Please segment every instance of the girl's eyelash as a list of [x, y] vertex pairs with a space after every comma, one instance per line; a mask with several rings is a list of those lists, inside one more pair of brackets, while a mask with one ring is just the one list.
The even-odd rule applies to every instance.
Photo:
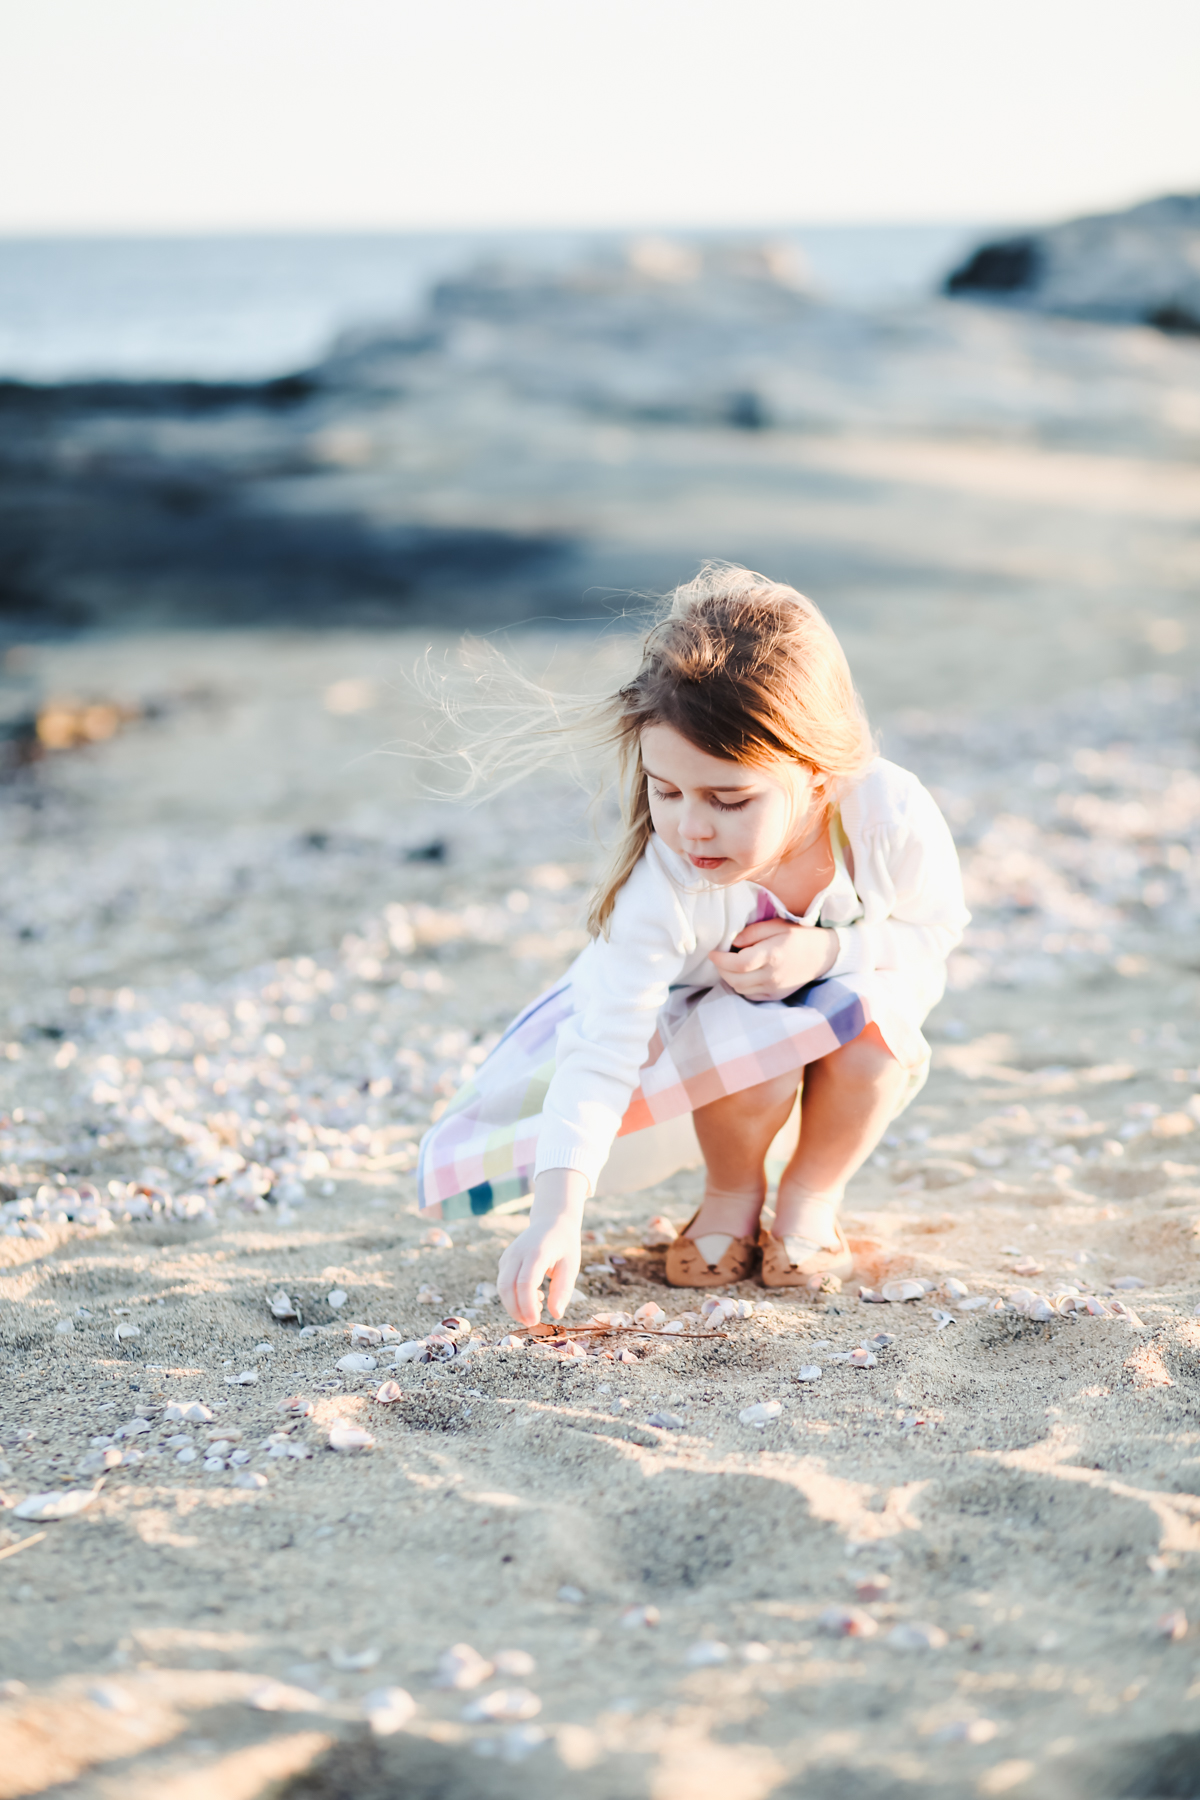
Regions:
[[[714, 798], [711, 803], [716, 810], [729, 812], [742, 810], [750, 803], [748, 798], [736, 803], [722, 803]], [[679, 797], [678, 792], [674, 791], [668, 793], [656, 788], [653, 792], [653, 798], [661, 802], [672, 800]]]

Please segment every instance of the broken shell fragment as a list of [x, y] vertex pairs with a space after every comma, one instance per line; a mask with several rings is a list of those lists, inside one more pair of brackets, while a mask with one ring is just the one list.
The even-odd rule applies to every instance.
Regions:
[[934, 1308], [931, 1312], [931, 1317], [938, 1331], [944, 1330], [949, 1325], [955, 1322], [953, 1314], [941, 1309]]
[[404, 1391], [396, 1380], [390, 1380], [383, 1383], [375, 1393], [373, 1397], [379, 1404], [388, 1405], [404, 1400]]
[[17, 1519], [45, 1522], [55, 1522], [76, 1516], [93, 1503], [97, 1496], [97, 1489], [69, 1489], [61, 1492], [29, 1495], [14, 1508], [13, 1515]]
[[1170, 1641], [1180, 1641], [1187, 1636], [1188, 1622], [1184, 1609], [1175, 1609], [1162, 1614], [1155, 1623], [1155, 1635]]
[[[500, 1339], [497, 1347], [501, 1349], [520, 1349], [524, 1347], [524, 1340], [518, 1336], [510, 1333]], [[401, 1360], [399, 1352], [396, 1360]]]
[[119, 1343], [123, 1340], [135, 1338], [141, 1335], [140, 1328], [136, 1325], [123, 1322], [117, 1325], [113, 1334], [114, 1340]]
[[895, 1650], [905, 1652], [920, 1652], [943, 1648], [948, 1641], [947, 1633], [936, 1625], [920, 1623], [903, 1623], [896, 1626], [888, 1633], [887, 1642]]
[[258, 1490], [267, 1487], [267, 1479], [264, 1474], [243, 1468], [238, 1471], [233, 1484], [237, 1488], [247, 1490]]
[[332, 1309], [337, 1310], [346, 1304], [347, 1294], [342, 1289], [334, 1289], [327, 1294], [327, 1303]]
[[258, 1372], [253, 1370], [243, 1370], [236, 1375], [224, 1377], [226, 1385], [250, 1385], [259, 1381]]
[[875, 1635], [879, 1628], [875, 1619], [859, 1608], [853, 1607], [829, 1606], [820, 1613], [817, 1623], [819, 1630], [828, 1635], [838, 1637], [867, 1637]]
[[622, 1626], [628, 1629], [657, 1626], [660, 1620], [659, 1610], [654, 1605], [633, 1605], [626, 1608], [621, 1615], [620, 1622]]
[[380, 1329], [357, 1323], [350, 1327], [350, 1339], [353, 1344], [375, 1346], [382, 1342], [383, 1333]]
[[674, 1224], [664, 1216], [658, 1215], [650, 1220], [643, 1236], [643, 1246], [650, 1248], [666, 1246], [676, 1241], [678, 1232]]
[[300, 1396], [290, 1396], [279, 1403], [279, 1410], [282, 1414], [298, 1417], [311, 1417], [314, 1411], [313, 1402]]
[[200, 1401], [170, 1403], [165, 1409], [163, 1415], [164, 1422], [182, 1421], [192, 1423], [208, 1423], [214, 1419], [214, 1413]]
[[285, 1290], [281, 1290], [269, 1300], [269, 1308], [273, 1316], [280, 1321], [294, 1320], [299, 1323], [301, 1319], [301, 1315], [292, 1299]]
[[884, 1300], [890, 1303], [900, 1303], [914, 1301], [924, 1297], [925, 1289], [923, 1282], [913, 1279], [904, 1279], [884, 1283], [881, 1292]]
[[933, 1733], [933, 1741], [937, 1743], [963, 1743], [971, 1745], [980, 1745], [990, 1742], [997, 1734], [999, 1727], [993, 1720], [982, 1718], [954, 1720]]
[[540, 1698], [527, 1689], [521, 1688], [500, 1689], [469, 1703], [463, 1712], [463, 1718], [471, 1723], [488, 1720], [518, 1722], [533, 1718], [540, 1712], [542, 1704]]
[[396, 1686], [374, 1690], [363, 1699], [363, 1713], [374, 1736], [390, 1736], [404, 1728], [416, 1711], [416, 1703], [407, 1691]]
[[426, 1339], [405, 1341], [394, 1348], [393, 1361], [394, 1365], [420, 1361], [424, 1360], [427, 1348]]
[[443, 1303], [443, 1296], [428, 1284], [423, 1284], [419, 1290], [417, 1296], [417, 1303], [423, 1305], [435, 1304], [439, 1305]]
[[647, 1329], [658, 1330], [666, 1323], [667, 1317], [666, 1312], [655, 1303], [649, 1302], [638, 1308], [633, 1315], [633, 1322]]
[[468, 1691], [480, 1685], [494, 1673], [494, 1665], [467, 1643], [457, 1643], [440, 1655], [433, 1681], [433, 1686], [460, 1691]]
[[802, 1382], [812, 1382], [822, 1379], [822, 1371], [820, 1365], [802, 1365], [796, 1374], [796, 1379]]

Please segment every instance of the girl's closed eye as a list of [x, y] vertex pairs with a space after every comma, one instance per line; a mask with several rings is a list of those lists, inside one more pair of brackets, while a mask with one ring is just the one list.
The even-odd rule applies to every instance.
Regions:
[[733, 803], [724, 803], [714, 798], [712, 802], [714, 809], [725, 812], [733, 812], [743, 810], [749, 803], [749, 798]]

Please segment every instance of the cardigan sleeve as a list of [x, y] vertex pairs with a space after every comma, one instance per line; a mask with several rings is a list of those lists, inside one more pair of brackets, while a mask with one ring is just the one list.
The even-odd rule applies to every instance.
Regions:
[[944, 818], [929, 792], [915, 782], [900, 816], [871, 825], [861, 838], [857, 853], [866, 857], [868, 868], [855, 870], [856, 885], [877, 895], [886, 909], [883, 916], [836, 928], [840, 950], [829, 976], [878, 970], [896, 971], [914, 977], [920, 987], [943, 988], [946, 959], [960, 940], [970, 917], [964, 901], [960, 867], [955, 846]]
[[692, 912], [650, 848], [617, 897], [609, 937], [595, 939], [576, 967], [576, 1008], [558, 1031], [556, 1068], [545, 1097], [535, 1173], [559, 1167], [581, 1171], [593, 1191], [632, 1095], [662, 1004], [696, 942]]

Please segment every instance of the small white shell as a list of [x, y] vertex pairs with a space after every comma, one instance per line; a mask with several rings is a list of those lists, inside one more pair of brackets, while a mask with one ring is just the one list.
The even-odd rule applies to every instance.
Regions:
[[313, 1402], [301, 1396], [289, 1396], [279, 1403], [278, 1411], [287, 1415], [299, 1417], [311, 1417], [314, 1411]]
[[224, 1377], [226, 1385], [250, 1385], [259, 1381], [258, 1372], [253, 1370], [243, 1370], [236, 1375]]
[[851, 1352], [848, 1360], [853, 1367], [865, 1369], [875, 1368], [877, 1360], [874, 1354], [867, 1349], [865, 1345], [860, 1345]]
[[631, 1605], [621, 1615], [620, 1622], [622, 1626], [628, 1629], [657, 1626], [660, 1621], [660, 1612], [654, 1605]]
[[42, 1522], [53, 1522], [73, 1517], [91, 1505], [96, 1498], [96, 1489], [70, 1489], [60, 1492], [29, 1495], [14, 1508], [14, 1517], [24, 1520], [34, 1520]]
[[924, 1297], [925, 1287], [921, 1281], [914, 1279], [903, 1279], [884, 1283], [881, 1291], [884, 1299], [890, 1303], [900, 1303], [918, 1300]]
[[678, 1231], [674, 1224], [663, 1216], [658, 1215], [650, 1220], [643, 1236], [643, 1245], [647, 1247], [662, 1247], [675, 1242], [678, 1236]]
[[822, 1370], [820, 1365], [802, 1365], [798, 1371], [795, 1378], [802, 1382], [812, 1382], [822, 1379]]
[[646, 1328], [656, 1330], [661, 1328], [667, 1321], [666, 1312], [657, 1303], [648, 1302], [636, 1310], [633, 1315], [633, 1322]]
[[199, 1401], [170, 1403], [162, 1414], [165, 1422], [183, 1421], [191, 1423], [204, 1423], [211, 1422], [215, 1415], [209, 1408]]
[[782, 1403], [777, 1400], [756, 1403], [740, 1411], [738, 1417], [741, 1424], [761, 1428], [778, 1417], [782, 1411]]
[[957, 1310], [968, 1311], [975, 1311], [990, 1305], [987, 1295], [972, 1295], [957, 1302]]
[[947, 1277], [942, 1284], [942, 1291], [947, 1298], [953, 1301], [960, 1301], [968, 1297], [969, 1291], [967, 1284], [954, 1277]]
[[721, 1641], [701, 1639], [694, 1643], [686, 1653], [685, 1662], [692, 1667], [702, 1667], [715, 1666], [726, 1662], [730, 1654], [729, 1647]]
[[435, 1304], [440, 1305], [444, 1303], [443, 1296], [439, 1293], [430, 1284], [423, 1284], [417, 1293], [417, 1303], [423, 1305]]
[[348, 1652], [336, 1646], [328, 1650], [329, 1659], [334, 1668], [344, 1672], [362, 1672], [374, 1667], [380, 1660], [381, 1653], [378, 1648], [370, 1647], [358, 1652]]
[[558, 1589], [556, 1597], [560, 1601], [568, 1604], [579, 1605], [584, 1603], [586, 1596], [582, 1590], [571, 1584], [564, 1584]]
[[123, 1322], [117, 1325], [113, 1334], [114, 1340], [118, 1343], [125, 1339], [140, 1337], [140, 1326]]
[[[523, 1347], [524, 1340], [518, 1336], [510, 1333], [500, 1339], [497, 1347], [501, 1349], [519, 1349]], [[396, 1360], [401, 1360], [399, 1353]]]
[[424, 1358], [427, 1346], [425, 1339], [406, 1341], [395, 1347], [393, 1357], [394, 1364], [400, 1364], [420, 1361]]
[[375, 1690], [363, 1699], [362, 1709], [373, 1734], [377, 1736], [389, 1736], [404, 1728], [416, 1711], [416, 1703], [407, 1691], [397, 1686]]
[[904, 1623], [896, 1625], [888, 1634], [887, 1641], [892, 1648], [905, 1652], [915, 1652], [939, 1649], [945, 1646], [948, 1641], [947, 1633], [936, 1625], [921, 1623]]
[[971, 1718], [952, 1721], [931, 1734], [935, 1743], [963, 1743], [971, 1745], [980, 1745], [990, 1742], [997, 1734], [999, 1727], [994, 1721], [984, 1718]]
[[343, 1420], [334, 1420], [329, 1431], [328, 1441], [330, 1449], [343, 1454], [351, 1454], [374, 1447], [374, 1439], [371, 1434], [361, 1427]]
[[375, 1393], [373, 1397], [379, 1404], [388, 1405], [404, 1400], [404, 1391], [398, 1383], [392, 1379], [383, 1383]]
[[352, 1352], [338, 1360], [337, 1368], [350, 1373], [365, 1373], [374, 1370], [377, 1366], [377, 1359], [363, 1352]]
[[330, 1307], [335, 1310], [339, 1309], [346, 1303], [347, 1297], [345, 1291], [338, 1289], [333, 1289], [327, 1296], [327, 1302]]
[[493, 1664], [467, 1643], [457, 1643], [439, 1655], [433, 1686], [466, 1692], [480, 1685], [493, 1674]]
[[267, 1487], [267, 1477], [263, 1474], [242, 1468], [235, 1477], [233, 1485], [239, 1489], [258, 1490]]
[[438, 1249], [453, 1249], [453, 1239], [445, 1229], [439, 1226], [433, 1226], [425, 1233], [424, 1242], [431, 1247]]
[[1122, 1290], [1132, 1290], [1143, 1289], [1148, 1285], [1146, 1281], [1139, 1277], [1131, 1275], [1115, 1277], [1110, 1284], [1113, 1289]]
[[378, 1328], [356, 1323], [351, 1328], [351, 1343], [358, 1344], [378, 1345], [382, 1342], [383, 1332]]
[[472, 1722], [488, 1720], [517, 1722], [533, 1718], [540, 1712], [542, 1704], [540, 1698], [527, 1689], [521, 1688], [499, 1689], [468, 1704], [463, 1713], [463, 1719]]
[[508, 1678], [520, 1679], [529, 1677], [534, 1673], [536, 1665], [534, 1657], [526, 1651], [519, 1649], [508, 1649], [498, 1652], [494, 1660], [495, 1672]]
[[282, 1289], [271, 1298], [269, 1305], [272, 1316], [280, 1320], [300, 1319], [300, 1314], [293, 1301], [286, 1291]]

